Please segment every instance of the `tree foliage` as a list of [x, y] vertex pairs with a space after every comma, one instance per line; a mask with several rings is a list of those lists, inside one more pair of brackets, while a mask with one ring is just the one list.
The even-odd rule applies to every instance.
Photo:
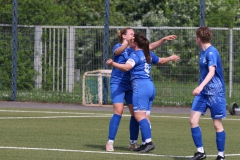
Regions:
[[[184, 0], [141, 0], [137, 1], [133, 0], [124, 1], [118, 0], [111, 0], [109, 9], [110, 17], [110, 25], [117, 26], [171, 26], [199, 26], [200, 10], [200, 1]], [[96, 0], [92, 1], [86, 0], [43, 0], [39, 1], [31, 0], [22, 0], [18, 2], [19, 24], [30, 25], [67, 25], [86, 26], [103, 25], [105, 12], [104, 0]], [[217, 0], [213, 1], [206, 1], [205, 16], [206, 25], [210, 26], [227, 27], [233, 27], [240, 24], [240, 9], [238, 0]], [[12, 18], [12, 3], [5, 0], [0, 0], [1, 5], [0, 10], [0, 23], [9, 23]]]
[[[200, 1], [186, 0], [130, 0], [126, 1], [120, 0], [110, 0], [109, 21], [110, 26], [132, 26], [136, 27], [171, 26], [176, 26], [180, 27], [191, 26], [198, 27], [200, 20]], [[78, 26], [104, 26], [105, 9], [104, 0], [43, 0], [39, 1], [33, 0], [20, 0], [18, 3], [18, 25], [39, 25]], [[78, 30], [75, 34], [76, 44], [75, 66], [84, 70], [93, 69], [98, 69], [102, 67], [103, 47], [103, 30], [91, 29]], [[162, 56], [169, 56], [172, 50], [179, 52], [181, 48], [181, 53], [182, 61], [178, 64], [188, 69], [180, 71], [178, 79], [185, 81], [185, 80], [196, 79], [196, 77], [187, 77], [186, 74], [191, 75], [195, 74], [198, 70], [197, 63], [198, 58], [196, 52], [198, 48], [189, 48], [187, 45], [194, 42], [192, 31], [182, 31], [178, 32], [170, 31], [159, 31], [155, 30], [150, 37], [155, 37], [150, 41], [154, 41], [164, 36], [170, 34], [175, 34], [179, 37], [177, 42], [170, 45], [164, 46], [161, 49]], [[212, 27], [238, 27], [240, 24], [240, 9], [238, 0], [217, 0], [213, 1], [205, 1], [205, 25]], [[34, 48], [28, 46], [33, 46], [34, 36], [29, 34], [31, 31], [20, 31], [19, 37], [18, 69], [19, 75], [18, 80], [19, 88], [32, 89], [34, 86], [33, 81], [34, 81], [33, 58]], [[11, 30], [0, 27], [0, 73], [0, 86], [9, 88], [11, 84]], [[12, 5], [11, 1], [4, 0], [0, 0], [0, 24], [12, 24]], [[224, 38], [215, 39], [215, 43], [219, 43], [222, 50], [229, 50], [228, 46], [224, 45], [227, 43], [225, 32], [219, 33], [218, 37]], [[168, 76], [164, 73], [176, 73], [177, 69], [172, 66], [172, 71], [168, 70], [162, 67], [154, 67], [155, 73], [159, 73], [161, 69], [161, 74]], [[115, 30], [114, 34], [110, 34], [109, 41], [110, 45], [109, 50], [111, 57], [111, 48], [115, 43], [117, 38]], [[46, 80], [47, 82], [46, 89], [51, 85], [52, 78]], [[235, 55], [235, 60], [240, 61], [239, 56]], [[240, 50], [238, 46], [233, 46], [236, 51]], [[54, 71], [48, 70], [48, 73], [50, 74]], [[240, 72], [236, 65], [236, 71]], [[234, 40], [238, 40], [235, 35]], [[229, 56], [225, 53], [224, 57]], [[78, 64], [86, 64], [81, 66]], [[161, 77], [163, 80], [165, 77]]]

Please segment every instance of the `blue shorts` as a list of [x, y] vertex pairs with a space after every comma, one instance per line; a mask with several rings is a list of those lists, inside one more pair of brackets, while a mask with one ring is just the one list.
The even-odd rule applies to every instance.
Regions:
[[133, 95], [132, 102], [133, 100], [133, 107], [134, 111], [140, 110], [145, 111], [151, 111], [152, 104], [156, 94], [156, 91], [154, 85], [152, 81], [148, 79], [136, 79], [132, 81]]
[[225, 96], [220, 95], [220, 94], [212, 96], [206, 95], [200, 95], [202, 94], [195, 96], [192, 106], [192, 110], [194, 111], [198, 111], [202, 113], [204, 115], [208, 107], [210, 110], [212, 119], [221, 119], [226, 117], [226, 100]]
[[120, 85], [115, 83], [111, 83], [110, 87], [111, 93], [111, 99], [113, 104], [116, 103], [124, 103], [124, 99], [125, 100], [127, 105], [132, 104], [132, 89], [130, 83], [125, 85]]

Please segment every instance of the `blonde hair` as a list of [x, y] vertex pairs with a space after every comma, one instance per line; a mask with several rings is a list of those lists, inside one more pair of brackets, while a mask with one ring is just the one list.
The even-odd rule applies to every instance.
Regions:
[[123, 41], [123, 39], [122, 35], [126, 34], [128, 30], [132, 29], [131, 30], [133, 29], [129, 27], [125, 27], [127, 28], [124, 28], [120, 30], [117, 31], [118, 38], [120, 43], [124, 42]]

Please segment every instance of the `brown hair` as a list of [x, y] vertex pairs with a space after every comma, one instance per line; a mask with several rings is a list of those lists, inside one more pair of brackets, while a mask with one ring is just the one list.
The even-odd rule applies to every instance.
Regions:
[[204, 43], [210, 43], [211, 41], [212, 36], [212, 32], [210, 28], [203, 26], [202, 26], [198, 28], [196, 32], [197, 39], [198, 38], [200, 38], [203, 44]]
[[118, 38], [120, 43], [124, 42], [123, 41], [123, 39], [122, 35], [126, 34], [128, 30], [133, 29], [129, 27], [125, 27], [127, 28], [124, 28], [120, 30], [117, 31]]
[[134, 36], [134, 43], [135, 41], [138, 45], [138, 47], [142, 49], [144, 53], [147, 63], [150, 63], [151, 59], [149, 48], [149, 41], [145, 36], [144, 34], [137, 32], [139, 33], [135, 33]]

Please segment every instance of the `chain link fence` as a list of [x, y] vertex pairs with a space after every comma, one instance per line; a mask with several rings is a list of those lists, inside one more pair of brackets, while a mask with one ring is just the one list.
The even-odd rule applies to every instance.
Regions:
[[[240, 62], [239, 49], [239, 6], [239, 2], [234, 2], [234, 4], [224, 4], [226, 8], [220, 8], [223, 2], [206, 2], [203, 18], [200, 13], [201, 7], [200, 2], [194, 2], [186, 0], [182, 1], [154, 1], [142, 0], [138, 2], [132, 1], [111, 1], [108, 9], [106, 0], [105, 3], [96, 1], [90, 3], [73, 1], [67, 3], [63, 1], [45, 0], [40, 2], [28, 1], [19, 1], [16, 8], [11, 2], [2, 1], [0, 11], [0, 100], [13, 100], [13, 43], [13, 21], [14, 13], [18, 13], [17, 38], [17, 51], [16, 100], [21, 101], [29, 101], [75, 103], [83, 104], [83, 75], [88, 71], [93, 71], [112, 68], [104, 68], [105, 64], [104, 57], [112, 58], [112, 49], [115, 44], [118, 43], [117, 30], [130, 26], [137, 32], [141, 32], [145, 33], [149, 40], [153, 42], [162, 38], [167, 35], [174, 34], [178, 36], [177, 40], [167, 42], [153, 51], [160, 57], [165, 57], [174, 54], [180, 55], [181, 61], [160, 66], [153, 66], [152, 75], [157, 91], [157, 95], [154, 102], [154, 106], [190, 106], [193, 98], [191, 95], [192, 91], [198, 84], [198, 75], [199, 71], [198, 67], [199, 49], [195, 43], [195, 32], [199, 25], [201, 18], [214, 32], [212, 43], [219, 51], [222, 59], [225, 81], [227, 89], [227, 102], [237, 101], [239, 97]], [[86, 92], [92, 96], [91, 103], [98, 103], [99, 97], [99, 88], [104, 86], [98, 84], [98, 76], [86, 78], [88, 87]], [[106, 33], [106, 12], [110, 12], [108, 26], [108, 54], [104, 55], [106, 51], [104, 37]], [[107, 99], [103, 103], [111, 104], [109, 89], [109, 78], [107, 78]], [[18, 12], [13, 11], [17, 8]]]

